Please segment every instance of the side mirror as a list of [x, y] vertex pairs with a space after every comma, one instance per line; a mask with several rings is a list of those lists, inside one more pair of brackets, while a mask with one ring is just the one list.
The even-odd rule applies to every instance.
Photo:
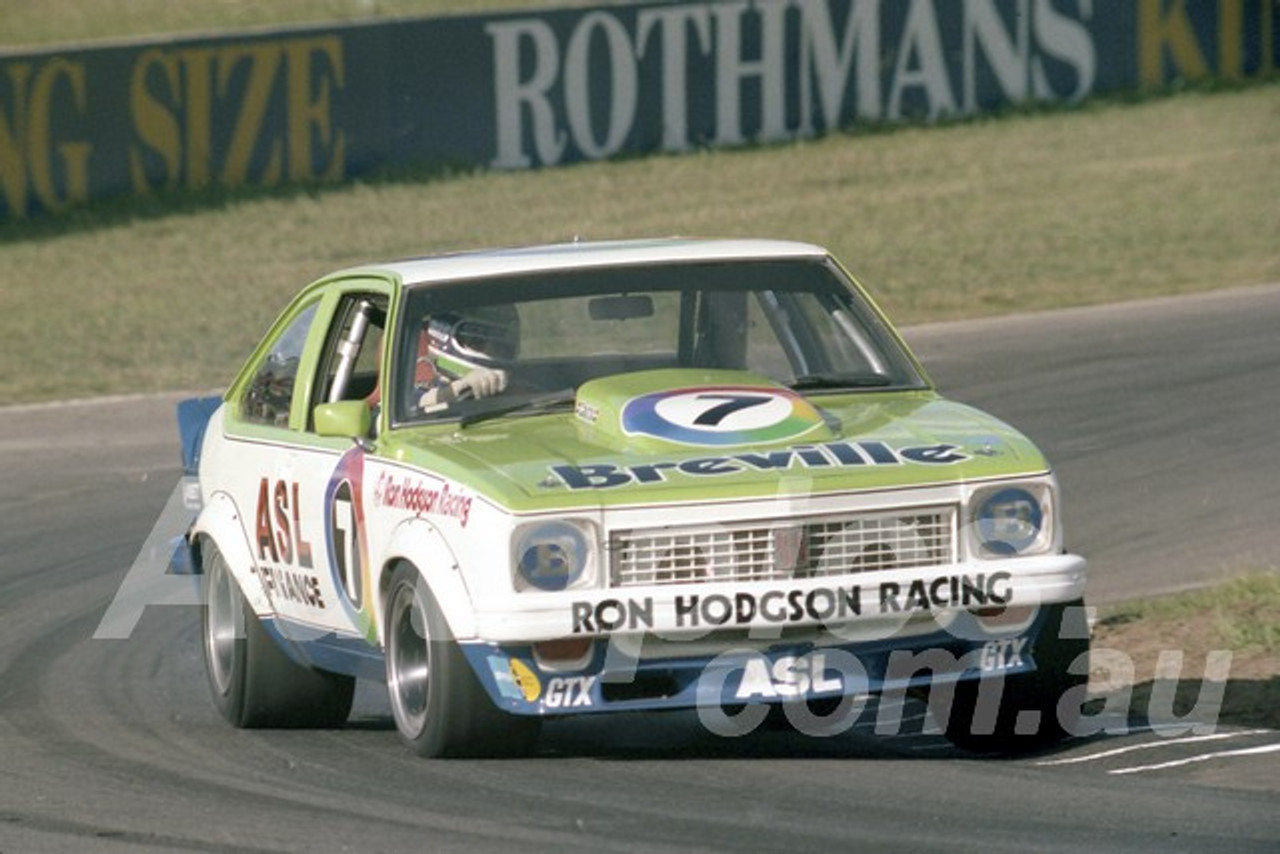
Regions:
[[369, 437], [373, 421], [372, 410], [368, 403], [362, 400], [325, 403], [316, 406], [313, 411], [313, 420], [316, 434], [326, 437], [341, 437], [359, 440]]

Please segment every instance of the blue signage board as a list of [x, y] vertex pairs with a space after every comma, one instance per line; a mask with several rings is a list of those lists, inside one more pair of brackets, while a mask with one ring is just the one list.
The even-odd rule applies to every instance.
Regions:
[[0, 54], [0, 220], [68, 209], [96, 197], [339, 181], [390, 169], [533, 168], [608, 157], [783, 141], [863, 126], [971, 115], [1030, 102], [1075, 102], [1096, 94], [1158, 89], [1180, 80], [1261, 78], [1277, 68], [1277, 4], [1271, 0], [731, 0], [727, 2], [673, 2], [396, 21]]

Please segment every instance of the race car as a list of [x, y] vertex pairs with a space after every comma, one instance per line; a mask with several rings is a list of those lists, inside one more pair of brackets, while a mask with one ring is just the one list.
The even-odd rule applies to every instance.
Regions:
[[202, 639], [208, 679], [217, 709], [237, 727], [339, 726], [349, 715], [356, 678], [383, 681], [402, 741], [422, 756], [511, 755], [529, 751], [548, 717], [645, 710], [694, 709], [708, 729], [730, 737], [775, 722], [816, 736], [843, 732], [874, 695], [919, 693], [946, 736], [965, 749], [1012, 750], [1060, 738], [1073, 730], [1087, 676], [1088, 628], [1083, 611], [1086, 560], [1064, 550], [1058, 489], [1050, 464], [1028, 439], [998, 419], [942, 397], [880, 310], [846, 269], [822, 247], [784, 241], [660, 239], [568, 244], [438, 255], [338, 271], [304, 288], [284, 310], [221, 398], [187, 401], [179, 408], [186, 468], [201, 499], [178, 562], [203, 576]]

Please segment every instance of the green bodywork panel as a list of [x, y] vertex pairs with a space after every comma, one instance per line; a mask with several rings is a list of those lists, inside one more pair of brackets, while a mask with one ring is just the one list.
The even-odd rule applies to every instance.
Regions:
[[948, 401], [931, 391], [810, 396], [823, 421], [811, 434], [770, 444], [723, 447], [683, 447], [650, 440], [635, 441], [617, 430], [587, 424], [574, 412], [511, 417], [462, 427], [455, 424], [395, 431], [379, 441], [378, 455], [434, 472], [465, 485], [514, 512], [794, 496], [944, 484], [1047, 472], [1047, 461], [1028, 439], [1004, 423], [973, 408]]

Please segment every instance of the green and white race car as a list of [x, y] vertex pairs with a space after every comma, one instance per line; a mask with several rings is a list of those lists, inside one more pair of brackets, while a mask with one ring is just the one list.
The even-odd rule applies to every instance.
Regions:
[[559, 245], [444, 255], [344, 270], [306, 287], [287, 307], [221, 399], [187, 401], [179, 410], [189, 477], [197, 479], [202, 505], [184, 541], [189, 565], [204, 578], [203, 640], [209, 681], [220, 712], [241, 727], [339, 725], [350, 712], [355, 678], [385, 680], [399, 734], [417, 753], [430, 756], [512, 753], [529, 749], [547, 716], [655, 709], [697, 709], [707, 728], [728, 735], [746, 733], [768, 718], [817, 735], [844, 731], [872, 694], [927, 689], [932, 714], [957, 745], [1002, 750], [1059, 738], [1077, 721], [1087, 670], [1088, 629], [1082, 613], [1085, 560], [1063, 550], [1056, 482], [1046, 459], [1026, 438], [999, 420], [941, 397], [880, 311], [836, 260], [816, 246], [772, 241], [672, 239]]

